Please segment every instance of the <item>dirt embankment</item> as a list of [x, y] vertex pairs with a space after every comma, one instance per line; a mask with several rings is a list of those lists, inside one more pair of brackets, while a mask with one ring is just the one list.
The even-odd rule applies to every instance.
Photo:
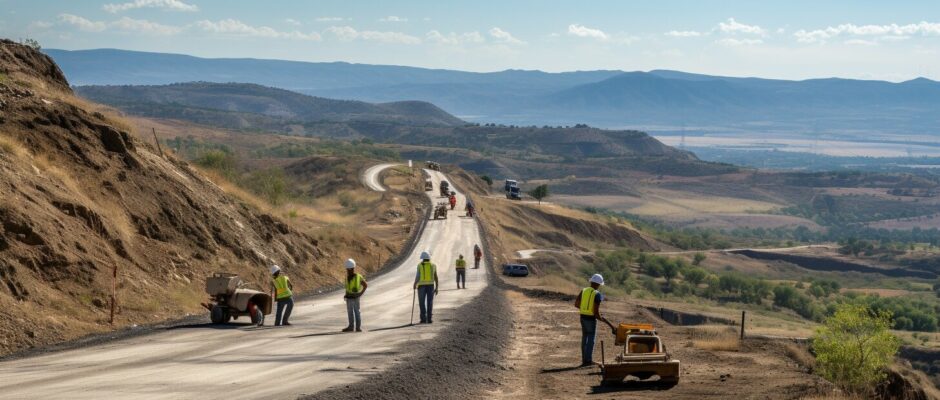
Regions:
[[219, 269], [235, 272], [258, 284], [266, 282], [267, 267], [272, 261], [284, 266], [299, 285], [313, 285], [325, 278], [314, 262], [324, 255], [316, 239], [297, 231], [280, 219], [258, 211], [226, 195], [221, 189], [184, 163], [137, 139], [124, 122], [94, 110], [95, 106], [74, 97], [60, 71], [48, 57], [28, 47], [4, 40], [0, 45], [0, 280], [0, 354], [71, 339], [85, 334], [110, 330], [108, 323], [111, 286], [115, 281], [118, 301], [116, 327], [153, 322], [199, 310], [204, 276]]
[[862, 264], [833, 259], [762, 251], [748, 250], [734, 250], [729, 253], [744, 255], [750, 258], [765, 260], [776, 260], [788, 262], [807, 269], [819, 271], [874, 273], [892, 277], [930, 279], [934, 279], [938, 276], [933, 272], [902, 268], [877, 268]]

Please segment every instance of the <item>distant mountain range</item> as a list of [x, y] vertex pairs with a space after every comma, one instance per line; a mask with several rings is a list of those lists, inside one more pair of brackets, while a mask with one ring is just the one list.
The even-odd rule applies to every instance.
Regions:
[[808, 133], [820, 132], [853, 135], [874, 133], [897, 134], [940, 134], [940, 83], [922, 78], [900, 83], [831, 78], [797, 81], [713, 76], [661, 70], [647, 72], [585, 71], [558, 73], [514, 70], [481, 73], [409, 67], [340, 63], [317, 63], [248, 59], [206, 59], [182, 55], [112, 50], [45, 50], [59, 64], [73, 85], [164, 84], [195, 81], [256, 83], [323, 97], [383, 103], [406, 100], [428, 101], [465, 120], [524, 125], [548, 125], [585, 123], [603, 127], [658, 127], [662, 130], [729, 131]]
[[144, 116], [187, 120], [208, 125], [240, 129], [263, 129], [289, 131], [292, 125], [307, 125], [328, 122], [343, 122], [362, 121], [424, 126], [458, 126], [466, 123], [430, 103], [418, 101], [404, 101], [378, 104], [349, 100], [336, 100], [310, 96], [291, 91], [263, 86], [257, 84], [192, 82], [164, 85], [79, 86], [75, 88], [78, 94], [93, 101], [111, 105], [133, 114]]

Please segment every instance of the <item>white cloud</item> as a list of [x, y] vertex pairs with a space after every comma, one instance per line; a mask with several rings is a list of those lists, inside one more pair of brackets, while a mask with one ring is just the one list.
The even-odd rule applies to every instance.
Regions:
[[727, 38], [723, 38], [715, 42], [721, 45], [732, 47], [743, 46], [750, 46], [762, 44], [764, 40], [758, 39], [745, 39]]
[[940, 23], [932, 23], [923, 21], [915, 24], [900, 25], [896, 24], [878, 25], [866, 25], [844, 24], [836, 26], [830, 26], [823, 29], [807, 30], [799, 30], [793, 34], [799, 43], [823, 43], [830, 39], [841, 36], [872, 37], [881, 40], [903, 40], [913, 36], [940, 36]]
[[606, 33], [601, 30], [587, 27], [579, 24], [572, 24], [568, 26], [568, 34], [579, 37], [591, 38], [599, 40], [607, 40], [610, 36]]
[[850, 39], [852, 40], [848, 40], [844, 41], [844, 44], [851, 45], [872, 46], [879, 44], [875, 41], [866, 40], [858, 39]]
[[34, 21], [28, 25], [28, 29], [33, 30], [42, 30], [50, 28], [55, 25], [53, 23], [45, 21]]
[[430, 42], [445, 45], [458, 45], [468, 43], [481, 43], [485, 42], [485, 38], [480, 33], [476, 31], [459, 34], [452, 32], [448, 34], [443, 34], [436, 30], [431, 30], [426, 35], [426, 39]]
[[328, 17], [319, 17], [315, 18], [315, 21], [320, 22], [335, 22], [342, 21], [345, 19], [342, 17], [332, 17], [326, 16]]
[[286, 23], [293, 26], [300, 26], [304, 25], [299, 21], [291, 18], [287, 18], [283, 21]]
[[60, 22], [73, 26], [82, 31], [91, 32], [99, 32], [104, 31], [107, 27], [106, 23], [98, 21], [92, 21], [82, 17], [70, 14], [59, 14], [58, 18]]
[[508, 32], [501, 29], [497, 27], [492, 27], [489, 31], [490, 36], [494, 38], [498, 42], [516, 45], [522, 45], [527, 43], [514, 37]]
[[207, 32], [233, 35], [257, 37], [291, 39], [317, 41], [321, 40], [321, 35], [315, 32], [305, 33], [297, 31], [285, 32], [276, 30], [270, 27], [264, 26], [252, 26], [235, 19], [227, 19], [217, 21], [201, 20], [196, 22], [195, 26]]
[[181, 27], [165, 25], [145, 20], [134, 19], [126, 17], [122, 17], [122, 18], [111, 23], [108, 25], [122, 31], [135, 32], [156, 35], [173, 35], [183, 31]]
[[390, 16], [384, 17], [379, 19], [379, 21], [384, 22], [406, 22], [409, 20], [406, 18], [400, 17], [392, 15]]
[[421, 39], [401, 32], [364, 31], [359, 31], [349, 26], [332, 26], [326, 29], [340, 39], [345, 41], [360, 40], [373, 41], [392, 44], [403, 44], [412, 45], [421, 43]]
[[703, 35], [703, 33], [696, 31], [681, 31], [673, 30], [665, 33], [666, 36], [675, 37], [698, 37]]
[[749, 25], [738, 22], [734, 18], [730, 18], [725, 22], [720, 22], [718, 28], [721, 32], [734, 34], [741, 33], [746, 34], [765, 35], [766, 31], [758, 25]]
[[104, 11], [111, 13], [116, 13], [134, 9], [147, 8], [158, 8], [168, 10], [177, 11], [194, 12], [199, 10], [198, 6], [189, 4], [179, 0], [136, 0], [132, 2], [106, 4], [102, 7]]

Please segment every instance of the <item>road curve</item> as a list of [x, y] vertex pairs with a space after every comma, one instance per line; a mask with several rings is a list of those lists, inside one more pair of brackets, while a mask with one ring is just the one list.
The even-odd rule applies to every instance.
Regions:
[[[291, 327], [255, 327], [234, 324], [222, 326], [202, 325], [172, 329], [148, 335], [77, 349], [0, 363], [0, 397], [7, 399], [92, 399], [115, 398], [150, 399], [235, 399], [292, 398], [339, 385], [347, 385], [393, 366], [403, 357], [421, 349], [421, 342], [433, 337], [443, 329], [448, 329], [455, 309], [478, 295], [487, 283], [486, 268], [468, 270], [467, 290], [455, 290], [453, 263], [459, 253], [469, 255], [480, 237], [476, 222], [459, 211], [450, 211], [447, 220], [428, 221], [414, 252], [399, 265], [377, 278], [369, 280], [369, 289], [362, 299], [363, 333], [339, 333], [347, 324], [342, 292], [335, 291], [295, 304]], [[440, 275], [441, 291], [435, 299], [435, 324], [409, 326], [412, 303], [412, 285], [419, 252], [429, 248]], [[436, 186], [445, 176], [437, 171], [427, 171]], [[458, 192], [458, 210], [462, 209], [466, 197]], [[433, 192], [428, 192], [433, 203], [441, 200]], [[342, 269], [341, 265], [320, 267]]]
[[372, 190], [382, 192], [386, 191], [386, 190], [379, 181], [380, 172], [386, 169], [401, 164], [391, 163], [385, 163], [383, 164], [379, 164], [366, 169], [362, 176], [362, 180], [366, 187], [370, 188]]

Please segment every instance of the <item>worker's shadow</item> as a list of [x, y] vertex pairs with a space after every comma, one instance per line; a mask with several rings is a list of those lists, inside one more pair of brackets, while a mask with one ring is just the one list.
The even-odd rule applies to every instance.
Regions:
[[348, 334], [353, 334], [352, 332], [348, 332], [330, 331], [332, 332], [327, 332], [313, 333], [304, 335], [292, 336], [289, 338], [302, 338], [313, 337], [328, 336]]
[[557, 373], [571, 371], [582, 369], [586, 368], [582, 366], [572, 366], [570, 367], [548, 368], [542, 369], [539, 373], [546, 374], [553, 373]]
[[228, 330], [233, 330], [247, 328], [254, 328], [255, 325], [248, 323], [238, 324], [240, 323], [227, 323], [223, 324], [203, 323], [197, 324], [189, 324], [166, 327], [165, 330], [169, 331], [181, 329], [205, 329]]

